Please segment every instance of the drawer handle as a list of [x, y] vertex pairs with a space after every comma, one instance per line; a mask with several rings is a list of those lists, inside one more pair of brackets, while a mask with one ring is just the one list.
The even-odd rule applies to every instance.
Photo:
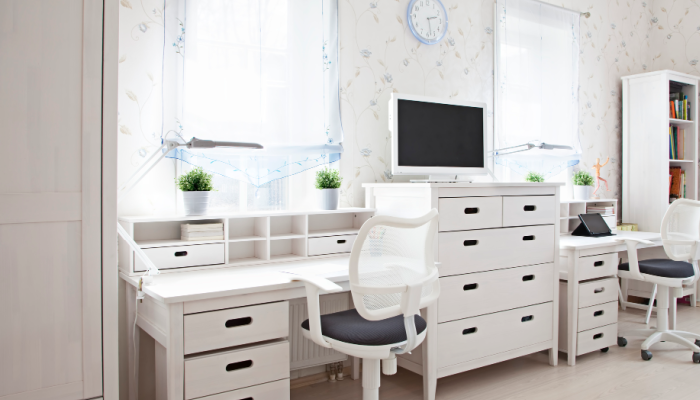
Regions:
[[535, 240], [535, 236], [533, 235], [527, 235], [529, 236], [524, 236], [523, 239], [525, 241], [530, 241]]
[[346, 243], [346, 240], [337, 240], [338, 245], [339, 244], [342, 244]]
[[594, 293], [597, 294], [604, 292], [605, 288], [603, 287], [599, 288], [594, 289]]
[[252, 360], [246, 360], [248, 361], [244, 361], [232, 363], [226, 365], [226, 371], [229, 372], [243, 369], [251, 367], [253, 364]]
[[536, 210], [536, 206], [534, 205], [525, 205], [523, 209], [527, 212], [535, 211]]
[[598, 261], [594, 262], [594, 267], [599, 267], [604, 265], [604, 261]]
[[525, 316], [521, 318], [521, 322], [526, 322], [531, 321], [535, 318], [534, 317], [533, 315], [528, 315], [530, 316]]
[[467, 284], [463, 286], [463, 290], [466, 291], [470, 290], [474, 290], [478, 288], [478, 284], [474, 283], [472, 284]]
[[605, 313], [604, 312], [603, 310], [598, 310], [600, 311], [595, 311], [593, 315], [595, 317], [601, 316]]
[[475, 207], [471, 208], [465, 208], [464, 213], [467, 214], [475, 214], [479, 213], [479, 209], [478, 207]]
[[466, 335], [478, 332], [476, 327], [471, 327], [473, 328], [464, 329], [462, 332], [463, 335]]
[[226, 328], [230, 328], [242, 326], [249, 325], [253, 322], [251, 317], [244, 317], [242, 318], [230, 319], [225, 322], [225, 326]]
[[522, 281], [530, 281], [534, 280], [535, 276], [536, 275], [526, 275], [522, 277]]
[[602, 333], [598, 333], [593, 336], [593, 339], [596, 340], [601, 338], [605, 335]]
[[478, 240], [465, 240], [463, 243], [464, 246], [474, 246], [478, 244]]
[[188, 252], [186, 251], [177, 251], [179, 252], [175, 252], [174, 255], [176, 257], [183, 257], [188, 255]]

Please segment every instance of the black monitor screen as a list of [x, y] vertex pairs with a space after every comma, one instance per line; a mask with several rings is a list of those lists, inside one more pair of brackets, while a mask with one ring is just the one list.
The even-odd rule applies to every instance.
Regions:
[[398, 166], [484, 168], [484, 121], [482, 108], [434, 103], [398, 99]]

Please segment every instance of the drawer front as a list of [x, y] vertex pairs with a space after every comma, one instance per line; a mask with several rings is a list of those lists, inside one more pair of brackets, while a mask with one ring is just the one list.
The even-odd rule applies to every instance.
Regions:
[[556, 214], [555, 200], [554, 196], [507, 196], [503, 198], [503, 226], [518, 226], [535, 225], [554, 224], [557, 213]]
[[311, 256], [328, 254], [345, 253], [351, 252], [353, 244], [357, 236], [358, 235], [344, 235], [340, 236], [335, 236], [312, 238], [308, 238], [308, 255]]
[[607, 303], [579, 309], [578, 316], [578, 332], [584, 331], [616, 323], [618, 318], [618, 305], [617, 300], [613, 302]]
[[248, 347], [238, 350], [185, 359], [185, 399], [191, 399], [196, 398], [289, 378], [289, 343], [285, 341], [268, 344]]
[[552, 301], [553, 297], [554, 268], [552, 263], [537, 265], [440, 278], [440, 297], [438, 301], [438, 322], [444, 322]]
[[281, 380], [264, 384], [245, 388], [233, 391], [227, 392], [201, 398], [203, 400], [290, 400], [290, 380], [288, 379]]
[[581, 332], [577, 333], [577, 349], [576, 356], [599, 350], [603, 348], [612, 346], [617, 343], [617, 331], [618, 327], [617, 323]]
[[440, 276], [454, 275], [554, 262], [554, 225], [538, 226], [457, 232], [444, 232], [438, 234], [439, 246]]
[[[155, 265], [159, 269], [168, 269], [197, 266], [223, 264], [225, 263], [225, 243], [216, 243], [214, 244], [207, 244], [186, 246], [166, 247], [142, 249], [144, 252]], [[135, 259], [134, 267], [137, 272], [142, 271], [146, 271], [146, 267], [143, 263], [140, 258], [134, 255]]]
[[444, 323], [438, 325], [438, 368], [469, 361], [539, 343], [552, 340], [553, 324], [552, 316], [553, 308], [552, 302], [538, 305]]
[[606, 303], [616, 301], [618, 296], [618, 285], [617, 278], [608, 278], [579, 284], [579, 308], [583, 308]]
[[184, 316], [184, 354], [189, 354], [280, 338], [288, 336], [289, 324], [289, 302], [279, 302], [267, 304], [194, 314]]
[[496, 196], [494, 197], [473, 197], [451, 198], [441, 198], [438, 200], [439, 208], [439, 231], [455, 231], [501, 227], [502, 225], [502, 197]]
[[605, 254], [583, 257], [578, 258], [578, 276], [579, 281], [599, 278], [609, 276], [613, 276], [617, 274], [618, 258], [618, 253], [608, 253], [610, 254]]

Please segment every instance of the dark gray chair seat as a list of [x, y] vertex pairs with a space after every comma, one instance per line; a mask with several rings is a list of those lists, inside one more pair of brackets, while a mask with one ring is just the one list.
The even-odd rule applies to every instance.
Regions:
[[[321, 316], [321, 327], [322, 335], [342, 342], [360, 345], [375, 346], [388, 345], [400, 343], [407, 340], [403, 315], [398, 316], [378, 321], [369, 321], [360, 316], [356, 309], [352, 309]], [[418, 335], [425, 330], [427, 325], [425, 320], [420, 315], [415, 315], [414, 321]], [[309, 330], [309, 322], [307, 318], [301, 325], [302, 329]]]
[[[648, 260], [639, 260], [639, 268], [641, 273], [660, 277], [671, 278], [687, 278], [695, 276], [692, 264], [682, 261], [677, 261], [665, 259], [652, 259]], [[623, 263], [618, 266], [618, 270], [629, 271], [629, 263]]]

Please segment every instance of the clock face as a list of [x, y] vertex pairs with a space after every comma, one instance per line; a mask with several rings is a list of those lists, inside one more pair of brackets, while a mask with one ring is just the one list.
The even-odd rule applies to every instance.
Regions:
[[444, 36], [447, 30], [448, 20], [446, 11], [440, 0], [412, 0], [409, 4], [407, 15], [407, 19], [412, 32], [418, 40], [426, 44], [434, 44], [439, 42]]

